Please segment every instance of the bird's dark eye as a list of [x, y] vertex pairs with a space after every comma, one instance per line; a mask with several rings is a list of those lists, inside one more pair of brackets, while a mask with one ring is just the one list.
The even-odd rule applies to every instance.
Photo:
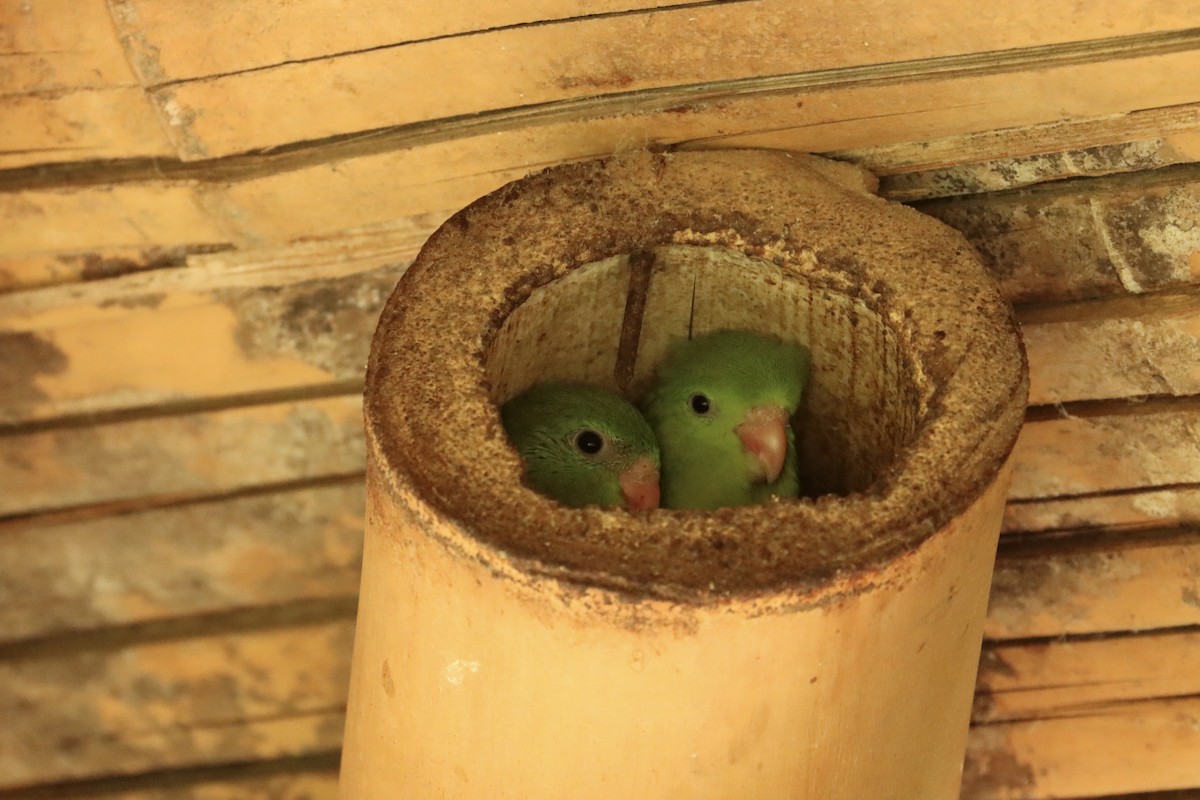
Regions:
[[575, 447], [581, 452], [588, 455], [594, 455], [600, 452], [603, 448], [604, 444], [604, 440], [602, 436], [594, 430], [585, 429], [580, 431], [575, 435], [574, 442]]
[[689, 404], [693, 412], [699, 415], [706, 415], [710, 410], [711, 406], [709, 398], [704, 393], [696, 393], [691, 396], [689, 400]]

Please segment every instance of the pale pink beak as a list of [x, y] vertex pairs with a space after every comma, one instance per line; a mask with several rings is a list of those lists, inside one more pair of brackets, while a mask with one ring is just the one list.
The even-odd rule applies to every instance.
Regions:
[[754, 457], [757, 468], [753, 478], [758, 482], [772, 483], [777, 479], [782, 471], [787, 451], [787, 436], [788, 414], [784, 408], [770, 406], [762, 406], [751, 409], [747, 414], [744, 421], [734, 429], [746, 450]]
[[659, 472], [649, 458], [643, 457], [638, 459], [618, 476], [621, 491], [626, 507], [632, 510], [646, 510], [658, 508], [660, 500]]

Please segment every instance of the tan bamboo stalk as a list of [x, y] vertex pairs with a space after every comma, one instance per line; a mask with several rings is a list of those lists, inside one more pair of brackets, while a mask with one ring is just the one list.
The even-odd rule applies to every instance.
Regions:
[[[367, 381], [368, 509], [361, 595], [341, 780], [342, 798], [955, 798], [957, 791], [996, 539], [1008, 478], [1008, 457], [1022, 418], [1028, 379], [1013, 318], [963, 238], [940, 223], [866, 193], [862, 175], [843, 165], [779, 152], [725, 151], [635, 155], [555, 168], [509, 185], [455, 215], [431, 238], [390, 299], [375, 335]], [[581, 379], [638, 395], [673, 336], [722, 327], [746, 327], [799, 339], [812, 347], [814, 378], [798, 421], [806, 499], [715, 512], [567, 510], [521, 486], [521, 462], [506, 444], [495, 406], [538, 379]]]

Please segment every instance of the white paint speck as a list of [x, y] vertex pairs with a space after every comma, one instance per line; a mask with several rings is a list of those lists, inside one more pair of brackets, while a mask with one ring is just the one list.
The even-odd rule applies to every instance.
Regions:
[[1116, 271], [1119, 280], [1126, 291], [1136, 294], [1142, 293], [1144, 290], [1120, 249], [1112, 240], [1108, 227], [1104, 220], [1101, 207], [1095, 200], [1090, 200], [1089, 205], [1094, 222]]
[[167, 115], [169, 123], [174, 126], [181, 126], [185, 124], [183, 116], [183, 109], [175, 99], [171, 98], [166, 101], [162, 106], [163, 110]]
[[1154, 492], [1135, 496], [1132, 502], [1133, 507], [1139, 512], [1153, 518], [1166, 518], [1175, 514], [1175, 495], [1168, 492]]
[[443, 676], [447, 683], [456, 686], [462, 685], [465, 679], [468, 674], [478, 674], [480, 667], [480, 663], [476, 661], [471, 661], [459, 659], [451, 662], [443, 669]]

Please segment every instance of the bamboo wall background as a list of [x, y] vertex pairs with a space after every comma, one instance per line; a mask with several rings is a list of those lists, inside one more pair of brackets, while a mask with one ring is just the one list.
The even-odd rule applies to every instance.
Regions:
[[1188, 796], [1200, 783], [1200, 8], [1165, 2], [971, 4], [888, 0], [687, 2], [542, 0], [416, 4], [328, 0], [221, 0], [187, 7], [164, 0], [7, 0], [0, 16], [0, 798], [332, 798], [335, 794], [362, 531], [361, 379], [370, 335], [384, 299], [427, 235], [453, 210], [538, 167], [638, 147], [765, 147], [813, 152], [863, 165], [881, 175], [881, 192], [960, 228], [977, 246], [1019, 311], [1029, 352], [1033, 391], [999, 553], [964, 781], [965, 800]]

